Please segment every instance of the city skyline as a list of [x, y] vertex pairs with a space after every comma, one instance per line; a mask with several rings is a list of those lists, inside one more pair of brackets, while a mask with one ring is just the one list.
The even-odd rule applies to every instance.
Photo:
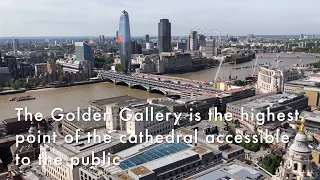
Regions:
[[[58, 0], [49, 0], [44, 2], [39, 0], [31, 0], [27, 2], [19, 0], [4, 0], [0, 6], [0, 12], [5, 18], [0, 23], [0, 37], [31, 37], [54, 36], [95, 36], [101, 34], [108, 36], [113, 36], [118, 27], [118, 13], [124, 10], [130, 12], [130, 15], [132, 36], [143, 36], [148, 33], [151, 36], [156, 36], [157, 32], [157, 24], [160, 19], [169, 19], [172, 24], [172, 36], [187, 36], [191, 29], [206, 31], [205, 29], [218, 29], [223, 35], [227, 34], [236, 36], [250, 34], [280, 35], [309, 34], [318, 34], [320, 23], [316, 20], [320, 13], [316, 8], [319, 3], [315, 0], [308, 1], [308, 4], [295, 2], [287, 0], [280, 2], [274, 0], [270, 1], [262, 1], [256, 2], [252, 0], [239, 1], [231, 0], [226, 1], [220, 0], [213, 2], [201, 0], [196, 3], [177, 0], [172, 2], [157, 4], [154, 2], [143, 0], [139, 0], [139, 2], [133, 2], [126, 0], [119, 2], [94, 0], [89, 2], [81, 0], [70, 0], [66, 1]], [[184, 4], [190, 4], [190, 6], [181, 6]], [[276, 2], [277, 6], [273, 6]]]

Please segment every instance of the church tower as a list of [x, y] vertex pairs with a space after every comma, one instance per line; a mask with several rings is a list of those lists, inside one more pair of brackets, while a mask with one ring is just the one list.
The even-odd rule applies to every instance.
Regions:
[[316, 166], [314, 162], [313, 163], [312, 152], [308, 144], [308, 140], [307, 136], [305, 132], [305, 119], [302, 119], [300, 128], [299, 132], [295, 137], [293, 144], [290, 147], [287, 154], [285, 155], [284, 160], [284, 164], [281, 164], [277, 172], [275, 177], [272, 179], [277, 180], [315, 180], [317, 179]]

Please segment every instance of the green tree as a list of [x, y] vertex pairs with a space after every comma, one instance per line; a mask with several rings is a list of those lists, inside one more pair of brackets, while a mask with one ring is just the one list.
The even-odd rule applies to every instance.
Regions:
[[19, 80], [16, 80], [11, 83], [11, 88], [15, 90], [19, 89], [22, 87], [20, 86], [21, 84]]
[[67, 82], [67, 76], [65, 75], [60, 75], [59, 78], [60, 81]]
[[[254, 140], [253, 137], [250, 137], [250, 143], [246, 143], [245, 141], [242, 141], [241, 146], [248, 150], [255, 152], [257, 152], [261, 149], [261, 145], [260, 142], [254, 143], [253, 140]], [[257, 138], [260, 139], [260, 137]]]
[[234, 82], [233, 80], [233, 85], [240, 86], [244, 86], [248, 84], [246, 81], [239, 80], [235, 80]]
[[41, 86], [45, 86], [46, 84], [45, 80], [44, 82], [43, 80], [40, 84]]
[[25, 86], [23, 87], [27, 89], [32, 87], [31, 83], [29, 82], [25, 82], [23, 86]]
[[5, 85], [5, 87], [10, 87], [10, 83], [8, 82], [6, 82]]
[[210, 67], [215, 66], [218, 64], [218, 60], [212, 59], [208, 59], [208, 64]]
[[267, 155], [269, 156], [265, 156], [262, 160], [262, 167], [269, 172], [274, 175], [275, 174], [277, 169], [279, 168], [280, 164], [283, 160], [282, 156], [278, 155]]
[[34, 83], [34, 87], [38, 87], [40, 83], [39, 79], [38, 81], [37, 79]]
[[116, 64], [115, 69], [117, 72], [125, 72], [125, 69], [123, 65], [121, 64]]

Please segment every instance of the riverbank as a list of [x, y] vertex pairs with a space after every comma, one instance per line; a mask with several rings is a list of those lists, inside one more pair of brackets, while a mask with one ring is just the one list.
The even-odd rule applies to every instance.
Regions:
[[85, 81], [72, 83], [68, 84], [64, 84], [63, 86], [57, 86], [55, 87], [51, 86], [47, 86], [32, 88], [16, 90], [12, 90], [0, 92], [0, 96], [7, 95], [18, 94], [27, 92], [31, 92], [44, 91], [49, 89], [53, 89], [65, 87], [79, 86], [84, 85], [99, 83], [104, 82], [104, 80], [97, 80], [93, 81]]

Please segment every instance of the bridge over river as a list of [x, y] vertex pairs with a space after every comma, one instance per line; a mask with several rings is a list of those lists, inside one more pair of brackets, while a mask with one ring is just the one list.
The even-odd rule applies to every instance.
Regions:
[[125, 74], [113, 72], [98, 72], [98, 78], [107, 81], [111, 82], [117, 85], [126, 85], [131, 88], [144, 89], [150, 92], [161, 93], [167, 96], [178, 95], [183, 97], [188, 96], [186, 97], [195, 96], [212, 95], [223, 92], [215, 90], [213, 87], [204, 84], [204, 82], [174, 77], [158, 75], [153, 75], [136, 73], [130, 74]]

